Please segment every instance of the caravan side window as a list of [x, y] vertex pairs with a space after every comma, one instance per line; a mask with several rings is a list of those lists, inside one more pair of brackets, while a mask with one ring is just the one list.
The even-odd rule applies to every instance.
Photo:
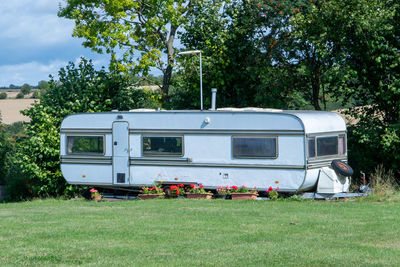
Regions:
[[142, 141], [143, 155], [146, 156], [183, 156], [183, 136], [143, 136]]
[[308, 144], [308, 158], [318, 157], [329, 156], [342, 155], [346, 155], [346, 138], [344, 134], [336, 136], [323, 136], [311, 137], [307, 138]]
[[67, 136], [67, 154], [76, 154], [97, 155], [103, 155], [104, 153], [104, 136]]
[[234, 158], [277, 158], [277, 137], [232, 137], [232, 149]]

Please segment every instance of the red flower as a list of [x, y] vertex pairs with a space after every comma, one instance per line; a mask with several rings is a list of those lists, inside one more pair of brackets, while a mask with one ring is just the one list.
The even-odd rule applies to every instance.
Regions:
[[204, 188], [204, 186], [202, 185], [198, 186], [201, 188]]
[[232, 189], [237, 190], [239, 188], [236, 186], [232, 186]]
[[270, 186], [267, 191], [268, 194], [270, 191], [274, 191], [273, 190], [272, 186]]
[[178, 190], [176, 190], [176, 194], [179, 195], [180, 193], [180, 191]]
[[275, 191], [278, 191], [279, 189], [279, 187], [277, 187]]
[[195, 185], [193, 184], [190, 185], [191, 188], [195, 188]]
[[184, 185], [183, 184], [179, 184], [178, 187], [184, 187]]
[[171, 185], [170, 188], [170, 190], [176, 190], [179, 188], [175, 185]]

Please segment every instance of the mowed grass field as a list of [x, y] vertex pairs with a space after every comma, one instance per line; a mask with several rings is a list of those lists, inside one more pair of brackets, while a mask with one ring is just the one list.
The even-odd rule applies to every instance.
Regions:
[[71, 266], [81, 265], [102, 266], [400, 266], [400, 206], [398, 202], [328, 201], [256, 201], [202, 200], [176, 199], [136, 201], [104, 202], [91, 202], [83, 200], [57, 200], [52, 199], [18, 203], [0, 204], [0, 265], [31, 266], [56, 265]]

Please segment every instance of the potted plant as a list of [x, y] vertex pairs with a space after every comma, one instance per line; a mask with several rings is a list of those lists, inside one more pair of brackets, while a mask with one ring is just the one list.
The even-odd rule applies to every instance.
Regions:
[[252, 199], [256, 199], [258, 195], [256, 188], [255, 188], [252, 190], [251, 190], [244, 185], [243, 184], [240, 188], [236, 186], [232, 186], [230, 191], [231, 199], [234, 200]]
[[223, 187], [224, 186], [220, 186], [216, 189], [218, 197], [224, 199], [226, 199], [230, 194], [230, 188], [229, 186]]
[[205, 191], [204, 186], [202, 185], [197, 186], [193, 184], [192, 183], [189, 187], [188, 191], [186, 193], [187, 198], [194, 199], [211, 199], [213, 194], [210, 192]]
[[278, 187], [274, 190], [271, 185], [267, 190], [268, 191], [266, 191], [270, 199], [277, 199], [279, 195], [279, 193], [277, 192], [279, 189], [279, 187]]
[[92, 188], [90, 189], [91, 199], [94, 200], [99, 201], [101, 200], [103, 196], [94, 188]]
[[166, 189], [167, 195], [171, 197], [184, 197], [185, 192], [183, 184], [177, 184], [179, 185], [174, 185], [168, 186], [170, 187]]
[[144, 200], [149, 199], [161, 198], [164, 197], [165, 193], [164, 193], [162, 188], [156, 185], [152, 187], [142, 187], [142, 189], [140, 192], [139, 197]]

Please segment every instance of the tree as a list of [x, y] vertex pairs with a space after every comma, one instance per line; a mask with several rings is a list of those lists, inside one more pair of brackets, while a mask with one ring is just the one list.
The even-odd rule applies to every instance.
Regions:
[[151, 67], [155, 67], [161, 70], [163, 74], [162, 90], [164, 97], [168, 97], [170, 83], [175, 60], [174, 51], [174, 42], [179, 29], [185, 22], [190, 1], [176, 0], [178, 1], [167, 0], [134, 1], [118, 0], [111, 1], [105, 0], [91, 0], [87, 1], [73, 0], [67, 0], [66, 5], [60, 8], [59, 16], [75, 20], [74, 36], [86, 39], [82, 44], [99, 53], [105, 52], [111, 55], [111, 69], [126, 72], [131, 71], [135, 74], [140, 73], [147, 75]]
[[15, 168], [19, 168], [24, 182], [29, 188], [29, 196], [34, 197], [69, 195], [75, 193], [75, 187], [67, 185], [61, 173], [59, 160], [60, 126], [64, 117], [73, 113], [110, 111], [114, 109], [125, 110], [137, 108], [154, 108], [158, 106], [157, 99], [152, 102], [147, 99], [152, 99], [148, 92], [131, 89], [128, 77], [113, 73], [109, 73], [104, 70], [96, 71], [90, 61], [82, 59], [77, 67], [72, 63], [58, 71], [59, 80], [51, 79], [46, 94], [42, 95], [40, 103], [36, 103], [21, 113], [30, 118], [31, 122], [26, 125], [25, 137], [18, 144], [13, 163]]
[[39, 90], [44, 90], [44, 91], [48, 89], [49, 87], [49, 83], [47, 81], [43, 80], [42, 80], [38, 82], [38, 86], [37, 86]]
[[7, 97], [7, 93], [5, 92], [1, 92], [0, 95], [0, 99], [6, 99]]
[[[277, 59], [282, 55], [277, 47], [282, 47], [286, 46], [284, 34], [289, 30], [289, 17], [281, 14], [282, 10], [287, 10], [290, 3], [282, 2], [271, 3], [270, 1], [254, 1], [238, 0], [236, 1], [203, 1], [202, 5], [193, 2], [181, 41], [189, 50], [194, 48], [203, 50], [203, 78], [204, 88], [218, 88], [218, 105], [239, 107], [250, 106], [284, 108], [303, 107], [305, 103], [301, 95], [297, 93], [292, 83], [292, 69]], [[199, 75], [197, 57], [186, 57], [182, 59], [185, 67], [179, 70], [179, 76], [174, 93], [174, 104], [179, 107], [186, 106], [191, 108], [198, 107]], [[209, 96], [209, 90], [204, 91], [205, 96]], [[205, 104], [209, 101], [206, 97]]]
[[22, 94], [26, 95], [30, 93], [32, 88], [29, 84], [26, 83], [22, 85], [21, 90]]

